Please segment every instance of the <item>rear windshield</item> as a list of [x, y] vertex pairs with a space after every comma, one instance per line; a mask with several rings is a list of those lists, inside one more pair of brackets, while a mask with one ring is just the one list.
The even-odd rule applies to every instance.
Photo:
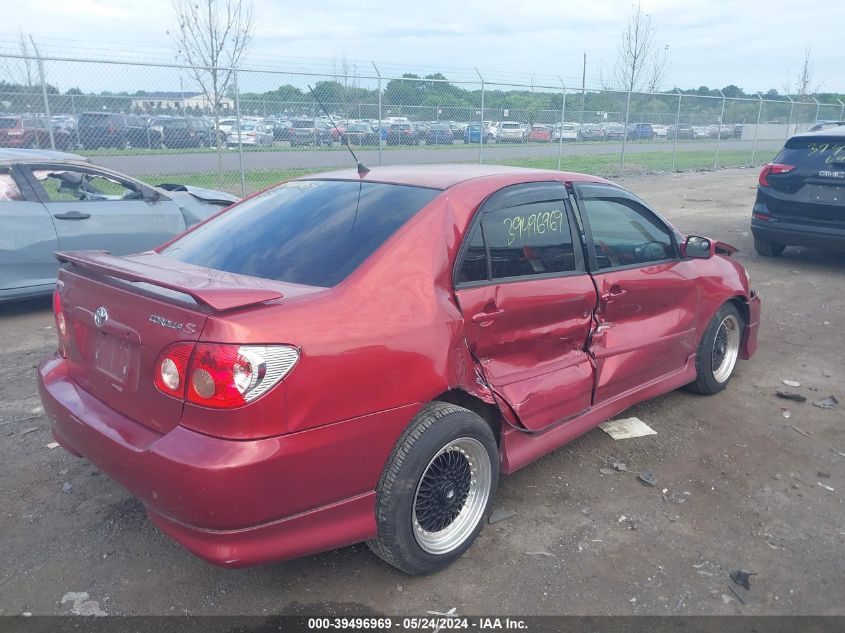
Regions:
[[516, 129], [520, 127], [520, 123], [502, 123], [501, 126], [502, 129]]
[[117, 123], [117, 117], [113, 115], [105, 113], [84, 113], [80, 115], [79, 122], [79, 126], [108, 126], [106, 125]]
[[13, 118], [0, 118], [0, 128], [12, 128], [17, 127], [17, 122], [18, 124], [19, 119]]
[[162, 251], [163, 255], [187, 263], [227, 272], [314, 286], [331, 287], [341, 282], [401, 226], [441, 192], [437, 190], [409, 186], [351, 181], [293, 181], [269, 190], [238, 205], [178, 240]]
[[292, 122], [292, 127], [297, 128], [315, 128], [315, 122], [311, 120], [296, 120]]
[[794, 137], [788, 140], [785, 146], [774, 160], [778, 163], [822, 169], [845, 164], [845, 136], [833, 136], [829, 137], [817, 136], [810, 137]]

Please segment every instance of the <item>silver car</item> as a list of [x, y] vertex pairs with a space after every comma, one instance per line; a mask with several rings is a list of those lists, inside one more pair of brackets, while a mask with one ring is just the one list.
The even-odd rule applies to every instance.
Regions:
[[155, 187], [118, 173], [87, 163], [79, 156], [48, 151], [0, 150], [0, 302], [51, 293], [55, 285], [58, 263], [53, 254], [60, 250], [104, 250], [119, 255], [145, 251], [161, 244], [238, 199], [228, 193], [172, 184]]
[[496, 140], [497, 143], [508, 142], [513, 142], [524, 143], [527, 139], [527, 130], [521, 123], [514, 121], [505, 121], [500, 123]]

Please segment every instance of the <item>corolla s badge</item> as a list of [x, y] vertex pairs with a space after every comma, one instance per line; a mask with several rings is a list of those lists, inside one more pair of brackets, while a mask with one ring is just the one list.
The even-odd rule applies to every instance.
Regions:
[[109, 318], [108, 312], [104, 306], [100, 306], [95, 312], [93, 317], [96, 326], [101, 328], [108, 320]]
[[192, 334], [196, 332], [196, 325], [192, 323], [183, 323], [171, 320], [155, 314], [150, 314], [149, 321], [160, 326], [171, 329], [183, 331], [188, 334]]

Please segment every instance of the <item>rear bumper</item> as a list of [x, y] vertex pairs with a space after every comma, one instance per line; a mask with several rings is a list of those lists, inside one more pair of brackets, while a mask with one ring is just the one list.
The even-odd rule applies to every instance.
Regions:
[[249, 441], [233, 441], [210, 437], [178, 426], [164, 436], [120, 414], [77, 386], [68, 376], [66, 362], [53, 356], [39, 367], [39, 392], [56, 440], [71, 453], [85, 457], [143, 502], [151, 518], [162, 530], [192, 552], [214, 564], [236, 567], [281, 560], [355, 543], [375, 536], [374, 490], [393, 445], [419, 406], [412, 405], [288, 435]]
[[787, 245], [839, 250], [845, 250], [845, 224], [841, 227], [816, 225], [773, 219], [769, 221], [763, 221], [752, 218], [751, 227], [753, 235], [758, 238]]

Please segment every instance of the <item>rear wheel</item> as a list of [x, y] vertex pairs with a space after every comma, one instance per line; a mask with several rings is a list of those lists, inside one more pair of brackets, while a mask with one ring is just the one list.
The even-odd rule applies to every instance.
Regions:
[[727, 386], [736, 364], [743, 335], [743, 320], [736, 306], [731, 303], [725, 303], [709, 323], [696, 351], [696, 380], [685, 387], [689, 390], [704, 395], [711, 395], [719, 392]]
[[773, 257], [778, 257], [784, 252], [786, 245], [756, 237], [754, 237], [754, 244], [756, 252], [762, 256]]
[[497, 488], [499, 468], [496, 440], [488, 424], [472, 411], [451, 404], [434, 402], [425, 406], [414, 418], [398, 441], [380, 479], [377, 491], [376, 512], [378, 536], [367, 544], [373, 552], [388, 563], [409, 574], [428, 574], [444, 568], [462, 555], [472, 544], [486, 521]]

